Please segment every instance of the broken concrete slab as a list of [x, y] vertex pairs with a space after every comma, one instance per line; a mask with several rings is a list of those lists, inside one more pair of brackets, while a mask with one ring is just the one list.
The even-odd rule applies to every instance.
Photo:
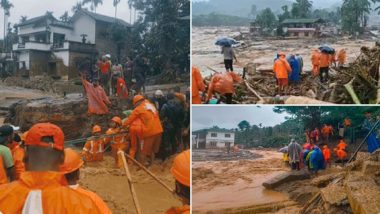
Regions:
[[285, 183], [292, 181], [308, 179], [310, 178], [310, 173], [306, 170], [301, 170], [299, 171], [292, 171], [283, 173], [263, 183], [263, 186], [268, 189], [272, 189]]
[[374, 179], [369, 176], [364, 176], [359, 172], [351, 172], [347, 177], [344, 184], [347, 194], [348, 199], [351, 207], [354, 214], [376, 214], [380, 213], [380, 186], [377, 185]]
[[380, 162], [374, 161], [364, 161], [363, 165], [362, 170], [363, 175], [374, 175], [375, 173], [380, 171]]
[[347, 204], [347, 195], [343, 186], [335, 184], [334, 185], [330, 185], [326, 187], [321, 190], [321, 194], [323, 201], [331, 206], [340, 206], [346, 204]]

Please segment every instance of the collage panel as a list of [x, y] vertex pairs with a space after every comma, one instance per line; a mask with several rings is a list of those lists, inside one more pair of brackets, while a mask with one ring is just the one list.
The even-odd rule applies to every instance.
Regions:
[[0, 214], [112, 214], [162, 214], [191, 213], [191, 189], [190, 113], [191, 107], [190, 84], [190, 72], [191, 0], [0, 0], [0, 209]]
[[379, 134], [380, 108], [372, 106], [292, 106], [276, 105], [254, 106], [193, 106], [192, 114], [192, 213], [275, 213], [280, 214], [299, 213], [379, 213], [379, 195], [380, 139]]
[[[379, 2], [367, 0], [362, 1], [352, 0], [306, 0], [284, 1], [270, 0], [266, 1], [254, 0], [247, 1], [243, 0], [234, 1], [222, 0], [192, 0], [192, 34], [193, 94], [194, 104], [319, 104], [327, 105], [338, 104], [378, 104], [380, 95], [379, 88], [380, 27]], [[354, 5], [366, 5], [361, 8]]]

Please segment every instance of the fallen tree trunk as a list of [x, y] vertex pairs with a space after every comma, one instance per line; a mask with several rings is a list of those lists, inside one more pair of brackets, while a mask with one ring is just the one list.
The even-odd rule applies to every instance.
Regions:
[[333, 104], [333, 103], [321, 101], [322, 100], [313, 99], [308, 97], [300, 96], [290, 96], [285, 102], [285, 104], [314, 104], [329, 105]]

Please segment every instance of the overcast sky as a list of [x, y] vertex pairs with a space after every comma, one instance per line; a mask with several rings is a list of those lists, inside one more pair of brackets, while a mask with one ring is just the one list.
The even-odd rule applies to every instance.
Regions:
[[261, 123], [264, 126], [273, 126], [281, 123], [285, 121], [285, 116], [290, 116], [286, 114], [278, 114], [273, 112], [273, 106], [263, 106], [259, 107], [255, 106], [192, 106], [192, 129], [197, 130], [205, 128], [209, 128], [215, 125], [219, 126], [221, 128], [237, 128], [238, 123], [243, 120], [247, 120], [251, 125], [257, 125]]
[[[43, 15], [47, 11], [53, 11], [53, 15], [58, 18], [66, 11], [70, 12], [69, 13], [71, 17], [72, 13], [71, 8], [80, 0], [9, 0], [14, 6], [10, 11], [11, 15], [8, 20], [13, 24], [19, 22], [21, 16], [26, 16], [30, 18]], [[115, 8], [113, 6], [113, 0], [103, 0], [103, 4], [97, 6], [96, 12], [102, 14], [114, 17]], [[130, 14], [127, 2], [127, 0], [121, 0], [118, 6], [117, 11], [117, 17], [122, 19], [130, 23]], [[0, 37], [3, 38], [3, 26], [4, 20], [3, 9], [0, 12]], [[90, 8], [90, 4], [84, 7]]]

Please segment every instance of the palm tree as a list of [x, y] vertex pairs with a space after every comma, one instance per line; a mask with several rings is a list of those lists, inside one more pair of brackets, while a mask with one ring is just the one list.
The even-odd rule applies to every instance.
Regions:
[[117, 6], [120, 2], [122, 0], [113, 0], [113, 5], [115, 8], [115, 19], [116, 21], [117, 13]]
[[68, 14], [68, 11], [65, 11], [65, 12], [60, 18], [61, 21], [64, 22], [68, 22], [70, 18]]
[[[13, 4], [8, 1], [10, 0], [1, 0], [0, 5], [2, 9], [3, 7], [4, 13], [4, 32], [3, 37], [5, 41], [6, 31], [6, 22], [7, 24], [6, 17], [9, 16], [10, 16], [10, 10], [13, 6]], [[6, 48], [6, 44], [7, 43], [3, 42], [3, 47], [5, 51]]]
[[82, 2], [82, 6], [83, 5], [90, 3], [91, 3], [91, 5], [90, 9], [96, 13], [96, 8], [97, 8], [99, 4], [103, 4], [103, 0], [83, 0]]
[[82, 8], [82, 3], [81, 2], [77, 2], [76, 5], [73, 6], [72, 9], [71, 9], [73, 13], [75, 13], [81, 10]]

